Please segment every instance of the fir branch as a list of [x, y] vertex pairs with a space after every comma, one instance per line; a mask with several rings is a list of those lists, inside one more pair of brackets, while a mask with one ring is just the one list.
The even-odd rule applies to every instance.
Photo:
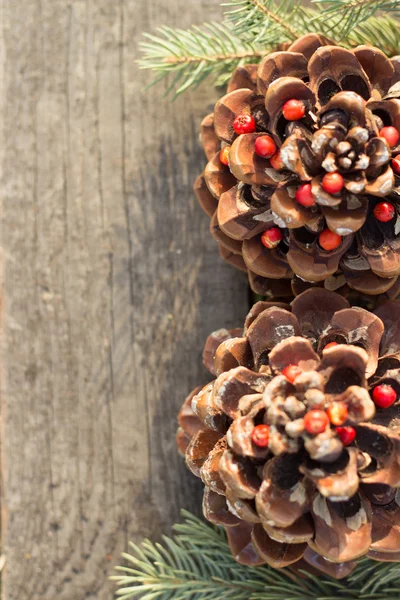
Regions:
[[[319, 12], [315, 8], [303, 7], [295, 11], [290, 16], [286, 17], [291, 21], [293, 27], [298, 33], [298, 37], [314, 32], [315, 33], [324, 34], [332, 38], [336, 39], [332, 33], [335, 29], [337, 22], [337, 17], [329, 18], [327, 15], [322, 21], [319, 17]], [[272, 42], [270, 29], [268, 28], [264, 30], [260, 27], [258, 31], [254, 30], [252, 35], [255, 35], [258, 43], [262, 45], [265, 44], [270, 47]], [[280, 44], [283, 42], [281, 34], [277, 36]], [[342, 45], [346, 45], [346, 41], [342, 41]], [[277, 46], [275, 43], [275, 50]]]
[[225, 14], [228, 21], [235, 23], [235, 31], [239, 34], [244, 33], [261, 26], [263, 30], [276, 35], [279, 31], [282, 42], [286, 40], [293, 41], [301, 35], [301, 31], [296, 30], [290, 23], [294, 15], [300, 8], [300, 2], [293, 4], [286, 0], [282, 0], [278, 6], [274, 0], [230, 0], [222, 5], [230, 8]]
[[173, 85], [176, 94], [180, 94], [190, 86], [197, 86], [206, 76], [213, 75], [216, 84], [221, 85], [227, 81], [236, 66], [250, 62], [258, 62], [265, 53], [265, 48], [254, 42], [239, 38], [228, 24], [222, 23], [209, 23], [199, 27], [194, 26], [187, 30], [174, 30], [165, 26], [158, 29], [158, 35], [143, 34], [147, 41], [141, 42], [140, 47], [145, 57], [137, 62], [142, 69], [150, 69], [158, 75], [157, 81], [170, 73], [174, 76]]
[[117, 567], [118, 575], [112, 577], [118, 587], [116, 594], [119, 600], [130, 600], [137, 597], [143, 600], [329, 600], [395, 600], [398, 596], [398, 582], [400, 574], [400, 567], [393, 563], [379, 563], [366, 559], [361, 560], [355, 571], [347, 579], [338, 581], [325, 576], [318, 577], [305, 573], [300, 577], [289, 569], [275, 570], [267, 566], [254, 568], [241, 565], [235, 562], [231, 554], [223, 529], [207, 525], [189, 513], [184, 512], [185, 522], [174, 527], [174, 538], [163, 537], [163, 544], [154, 544], [146, 539], [140, 547], [130, 543], [132, 554], [123, 554], [127, 566]]
[[294, 41], [298, 36], [298, 32], [283, 19], [279, 17], [279, 10], [275, 12], [268, 6], [272, 3], [258, 0], [248, 0], [252, 4], [265, 15], [266, 19], [274, 22], [287, 34], [288, 38]]
[[[175, 30], [165, 26], [158, 29], [158, 35], [144, 34], [146, 40], [139, 44], [144, 56], [138, 63], [142, 69], [151, 69], [156, 75], [155, 83], [167, 75], [173, 75], [173, 80], [167, 92], [174, 90], [177, 96], [190, 87], [195, 87], [211, 74], [214, 78], [214, 84], [221, 85], [227, 82], [232, 72], [237, 66], [251, 62], [257, 64], [264, 55], [286, 41], [290, 41], [307, 32], [309, 13], [305, 19], [305, 13], [299, 2], [284, 0], [277, 4], [274, 0], [229, 0], [229, 8], [223, 23], [209, 23], [199, 27], [194, 26], [187, 30], [179, 29]], [[300, 27], [294, 27], [295, 16]]]
[[142, 69], [151, 69], [156, 74], [155, 83], [170, 74], [171, 81], [167, 92], [181, 93], [191, 87], [196, 87], [206, 78], [211, 76], [215, 85], [225, 85], [235, 67], [248, 63], [258, 63], [264, 55], [277, 49], [284, 43], [310, 32], [322, 33], [350, 48], [358, 43], [367, 43], [379, 46], [386, 54], [393, 55], [399, 53], [400, 43], [399, 21], [388, 15], [380, 16], [375, 15], [377, 10], [396, 13], [400, 11], [400, 0], [314, 0], [313, 8], [301, 6], [301, 0], [226, 0], [227, 11], [223, 22], [205, 24], [201, 27], [193, 27], [187, 30], [161, 27], [156, 35], [145, 34], [146, 40], [139, 44], [144, 55], [138, 62]]
[[355, 27], [375, 16], [378, 11], [389, 13], [400, 13], [400, 0], [313, 0], [313, 3], [322, 8], [318, 20], [323, 19], [327, 17], [335, 19], [335, 26], [334, 31], [336, 35], [336, 39], [339, 41], [347, 37]]
[[383, 16], [381, 17], [373, 17], [369, 19], [350, 32], [347, 40], [350, 46], [356, 46], [362, 44], [369, 44], [380, 48], [383, 52], [389, 56], [394, 56], [400, 54], [400, 32], [399, 21], [389, 16]]

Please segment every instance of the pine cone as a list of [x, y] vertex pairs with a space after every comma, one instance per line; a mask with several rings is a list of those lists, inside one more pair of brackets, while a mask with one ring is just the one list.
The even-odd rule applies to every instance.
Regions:
[[[377, 48], [360, 46], [351, 51], [336, 45], [324, 36], [310, 34], [293, 43], [289, 48], [266, 56], [259, 65], [240, 66], [234, 73], [228, 87], [228, 93], [217, 102], [213, 113], [205, 118], [201, 126], [201, 140], [209, 161], [204, 172], [195, 182], [195, 192], [203, 208], [211, 218], [211, 233], [218, 240], [223, 258], [248, 273], [253, 291], [272, 297], [287, 297], [301, 290], [304, 281], [336, 291], [350, 288], [365, 294], [376, 295], [387, 292], [395, 298], [400, 288], [397, 278], [400, 273], [400, 146], [398, 141], [400, 126], [400, 58], [389, 59]], [[264, 137], [276, 151], [273, 155], [261, 155], [257, 146]], [[262, 235], [276, 227], [281, 229], [268, 249], [268, 236]], [[305, 114], [289, 112], [287, 103], [294, 99]], [[245, 117], [244, 133], [236, 121]], [[307, 198], [297, 198], [302, 189]]]
[[389, 301], [372, 313], [360, 308], [350, 308], [346, 299], [334, 292], [315, 288], [302, 293], [290, 305], [261, 302], [255, 304], [247, 317], [243, 331], [218, 330], [207, 339], [203, 362], [217, 378], [202, 389], [196, 389], [184, 403], [179, 416], [178, 444], [190, 470], [205, 483], [203, 511], [208, 520], [226, 527], [233, 554], [239, 562], [252, 565], [265, 563], [280, 568], [302, 560], [336, 577], [346, 576], [354, 567], [356, 559], [365, 555], [380, 561], [400, 561], [400, 555], [400, 336], [400, 301]]

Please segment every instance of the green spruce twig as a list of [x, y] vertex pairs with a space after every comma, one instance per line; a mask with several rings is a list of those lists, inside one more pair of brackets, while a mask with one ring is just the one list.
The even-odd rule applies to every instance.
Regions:
[[221, 23], [208, 23], [200, 27], [194, 26], [187, 30], [164, 27], [159, 28], [156, 35], [145, 34], [145, 39], [140, 46], [143, 53], [142, 59], [138, 61], [141, 68], [152, 70], [156, 76], [154, 83], [170, 75], [170, 84], [167, 91], [177, 95], [191, 87], [197, 87], [206, 77], [212, 77], [214, 84], [225, 85], [235, 67], [248, 63], [257, 63], [268, 53], [309, 32], [320, 32], [349, 48], [359, 43], [367, 43], [379, 46], [389, 56], [399, 53], [400, 41], [400, 22], [391, 16], [400, 12], [400, 0], [313, 0], [312, 8], [302, 6], [301, 0], [224, 0], [225, 20]]
[[375, 15], [379, 11], [387, 13], [400, 13], [400, 4], [398, 0], [313, 0], [314, 4], [322, 8], [320, 18], [336, 18], [336, 35], [338, 40], [345, 38], [349, 35], [352, 30]]
[[395, 56], [400, 54], [400, 25], [398, 20], [390, 16], [383, 16], [379, 17], [373, 17], [361, 24], [355, 29], [348, 34], [348, 41], [350, 46], [356, 46], [362, 44], [368, 44], [379, 47], [382, 50], [389, 56]]
[[116, 595], [121, 600], [139, 599], [144, 600], [336, 600], [394, 600], [398, 598], [399, 588], [400, 566], [390, 563], [379, 563], [366, 559], [361, 560], [355, 571], [347, 579], [338, 581], [325, 576], [317, 577], [303, 572], [299, 576], [289, 569], [277, 570], [264, 566], [255, 568], [243, 566], [234, 561], [223, 530], [206, 524], [184, 510], [185, 523], [175, 526], [173, 538], [163, 537], [163, 544], [154, 544], [147, 539], [139, 546], [130, 543], [132, 554], [123, 554], [126, 564], [117, 568], [119, 574], [110, 578], [117, 582], [118, 589]]
[[296, 13], [301, 10], [301, 2], [299, 1], [292, 5], [286, 0], [282, 0], [279, 5], [273, 0], [229, 0], [221, 5], [226, 8], [226, 15], [227, 21], [235, 24], [235, 32], [239, 35], [247, 35], [252, 31], [256, 31], [256, 36], [260, 37], [260, 33], [272, 36], [278, 36], [281, 42], [285, 41], [293, 41], [303, 34], [292, 25], [293, 18]]
[[199, 27], [193, 27], [187, 30], [174, 30], [165, 26], [158, 29], [158, 35], [143, 34], [146, 40], [139, 45], [145, 57], [137, 62], [142, 69], [150, 69], [158, 76], [157, 80], [167, 75], [173, 75], [171, 87], [178, 95], [191, 86], [197, 87], [205, 78], [212, 74], [215, 85], [222, 85], [236, 66], [250, 62], [258, 62], [265, 53], [265, 49], [260, 44], [238, 37], [230, 26], [218, 23], [209, 23]]

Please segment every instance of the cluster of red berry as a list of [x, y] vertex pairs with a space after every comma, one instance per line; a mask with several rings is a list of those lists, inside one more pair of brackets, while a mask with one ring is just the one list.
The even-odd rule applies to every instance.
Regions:
[[[350, 445], [356, 438], [356, 429], [351, 426], [345, 426], [348, 416], [348, 408], [344, 402], [339, 401], [331, 404], [326, 410], [315, 408], [308, 411], [304, 417], [304, 427], [307, 433], [314, 435], [322, 434], [326, 429], [332, 425], [334, 426], [337, 434], [344, 446]], [[385, 384], [381, 384], [374, 387], [372, 391], [372, 398], [376, 406], [382, 409], [386, 409], [393, 405], [397, 400], [397, 392], [391, 385]], [[254, 427], [252, 433], [252, 442], [258, 447], [263, 448], [267, 448], [269, 443], [270, 429], [269, 425], [265, 424], [261, 424]], [[290, 383], [294, 383], [296, 379], [303, 371], [299, 365], [289, 365], [281, 372]], [[325, 350], [338, 345], [337, 342], [331, 342], [325, 346]]]
[[[262, 135], [255, 140], [255, 153], [262, 158], [268, 159], [272, 167], [278, 171], [284, 168], [276, 143], [270, 135]], [[284, 118], [289, 121], [301, 120], [306, 114], [306, 108], [303, 101], [296, 99], [290, 99], [284, 105], [282, 111]], [[343, 176], [338, 172], [325, 173], [322, 182], [322, 187], [327, 193], [335, 195], [341, 192], [345, 184]], [[338, 248], [342, 241], [342, 237], [326, 227], [319, 235], [319, 244], [323, 250], [329, 252]], [[238, 135], [256, 132], [256, 122], [252, 116], [247, 114], [237, 116], [232, 126]], [[304, 183], [296, 189], [295, 199], [302, 206], [309, 208], [316, 204], [312, 191], [311, 183]], [[378, 202], [374, 208], [373, 213], [377, 220], [384, 223], [391, 221], [395, 215], [394, 206], [389, 202]], [[277, 247], [283, 238], [281, 230], [277, 227], [273, 227], [263, 233], [261, 240], [264, 246], [269, 249]], [[396, 128], [392, 126], [384, 126], [378, 134], [387, 141], [390, 147], [394, 147], [399, 143], [400, 135]], [[220, 159], [224, 165], [229, 166], [229, 158], [230, 146], [228, 145], [221, 150]], [[400, 175], [400, 154], [392, 159], [392, 168], [395, 173]]]

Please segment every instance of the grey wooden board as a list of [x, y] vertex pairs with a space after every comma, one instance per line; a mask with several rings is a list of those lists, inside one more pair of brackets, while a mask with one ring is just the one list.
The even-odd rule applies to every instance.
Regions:
[[3, 597], [7, 600], [103, 600], [112, 598], [114, 586], [107, 579], [129, 539], [139, 541], [144, 535], [157, 539], [178, 520], [181, 507], [200, 513], [201, 486], [187, 473], [174, 445], [177, 409], [192, 387], [209, 379], [201, 363], [201, 349], [208, 333], [219, 327], [240, 325], [247, 309], [246, 278], [223, 263], [208, 232], [208, 221], [196, 204], [190, 186], [205, 162], [197, 142], [197, 126], [215, 95], [208, 85], [172, 104], [162, 98], [163, 86], [143, 92], [150, 75], [139, 72], [135, 62], [140, 34], [161, 24], [184, 26], [217, 17], [218, 3], [208, 0], [1, 0], [1, 133], [2, 173], [1, 196], [2, 300], [2, 378], [3, 550], [7, 559]]

